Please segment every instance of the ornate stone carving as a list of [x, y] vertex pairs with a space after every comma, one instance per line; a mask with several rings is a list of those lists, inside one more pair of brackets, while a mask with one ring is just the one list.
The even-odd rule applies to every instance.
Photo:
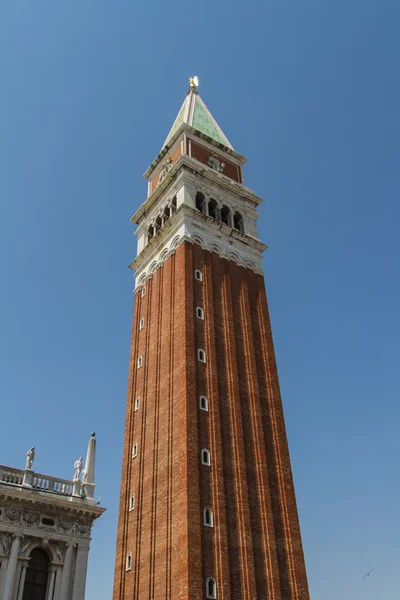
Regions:
[[89, 533], [91, 528], [91, 525], [80, 522], [76, 522], [75, 524], [74, 522], [74, 528], [75, 532], [79, 532], [79, 533], [84, 535]]
[[31, 470], [32, 468], [33, 463], [35, 455], [35, 447], [31, 447], [28, 451], [26, 457], [26, 461], [25, 470]]
[[8, 534], [3, 534], [0, 538], [0, 552], [4, 554], [9, 554], [12, 542], [12, 536]]
[[21, 521], [21, 523], [30, 527], [34, 526], [35, 525], [39, 525], [40, 519], [40, 514], [37, 512], [29, 510], [26, 510], [22, 512]]
[[65, 550], [63, 546], [60, 544], [53, 544], [53, 547], [55, 551], [58, 563], [59, 562], [63, 562], [64, 560], [64, 554]]
[[73, 519], [72, 519], [68, 517], [59, 517], [58, 519], [57, 528], [59, 531], [68, 532], [72, 530], [74, 523]]
[[19, 523], [21, 522], [22, 510], [15, 508], [11, 508], [7, 507], [5, 510], [5, 516], [7, 520], [11, 523]]
[[171, 157], [167, 157], [166, 161], [160, 172], [158, 183], [158, 185], [163, 181], [172, 167], [173, 163], [173, 161]]
[[28, 548], [34, 540], [35, 538], [30, 537], [28, 536], [24, 536], [21, 542], [20, 553], [21, 556], [23, 556], [27, 550]]
[[225, 167], [225, 163], [221, 162], [216, 156], [213, 155], [208, 158], [208, 165], [213, 169], [220, 173], [222, 173]]

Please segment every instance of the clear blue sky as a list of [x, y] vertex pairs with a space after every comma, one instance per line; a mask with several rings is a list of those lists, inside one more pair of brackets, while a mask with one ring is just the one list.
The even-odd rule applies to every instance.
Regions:
[[[156, 156], [185, 96], [188, 75], [199, 75], [201, 96], [236, 149], [249, 158], [244, 182], [266, 200], [260, 210], [260, 236], [269, 246], [265, 258], [265, 270], [312, 600], [382, 600], [399, 596], [399, 367], [399, 273], [400, 5], [398, 0], [262, 0], [208, 2], [108, 0], [56, 1], [4, 0], [0, 9], [0, 251], [1, 273], [0, 388], [1, 406], [0, 463], [22, 468], [27, 448], [35, 444], [37, 471], [72, 478], [74, 460], [84, 452], [92, 429], [98, 433], [97, 494], [109, 511], [94, 527], [86, 600], [110, 600], [112, 586], [132, 308], [132, 275], [127, 266], [136, 252], [130, 217], [146, 197], [146, 185], [141, 175]], [[363, 581], [364, 572], [376, 569]]]

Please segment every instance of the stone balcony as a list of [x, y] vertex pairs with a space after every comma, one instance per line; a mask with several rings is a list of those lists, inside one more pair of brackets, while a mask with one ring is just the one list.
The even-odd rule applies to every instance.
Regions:
[[94, 500], [87, 498], [85, 491], [85, 485], [78, 481], [71, 481], [53, 477], [35, 472], [31, 470], [22, 470], [2, 465], [0, 465], [0, 488], [3, 486], [11, 487], [15, 489], [28, 490], [35, 492], [53, 495], [61, 496], [72, 501], [86, 502], [94, 505]]

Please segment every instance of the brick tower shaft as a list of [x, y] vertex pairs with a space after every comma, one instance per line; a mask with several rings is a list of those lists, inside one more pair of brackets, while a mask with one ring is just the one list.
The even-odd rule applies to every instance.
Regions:
[[132, 219], [138, 224], [138, 255], [133, 264], [137, 276], [136, 280], [115, 573], [113, 600], [200, 600], [204, 598], [226, 600], [308, 600], [309, 595], [264, 282], [261, 266], [261, 253], [266, 247], [257, 239], [257, 205], [262, 201], [243, 185], [241, 169], [245, 159], [236, 153], [206, 108], [193, 85], [159, 156], [145, 175], [149, 180], [149, 197]]

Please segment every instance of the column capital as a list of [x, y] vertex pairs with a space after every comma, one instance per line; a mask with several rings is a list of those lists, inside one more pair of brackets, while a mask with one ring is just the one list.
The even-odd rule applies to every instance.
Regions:
[[49, 574], [51, 572], [56, 572], [58, 570], [57, 566], [52, 563], [50, 563], [50, 565], [48, 569]]
[[77, 544], [76, 542], [66, 542], [66, 547], [67, 549], [71, 547], [74, 548], [78, 545]]

